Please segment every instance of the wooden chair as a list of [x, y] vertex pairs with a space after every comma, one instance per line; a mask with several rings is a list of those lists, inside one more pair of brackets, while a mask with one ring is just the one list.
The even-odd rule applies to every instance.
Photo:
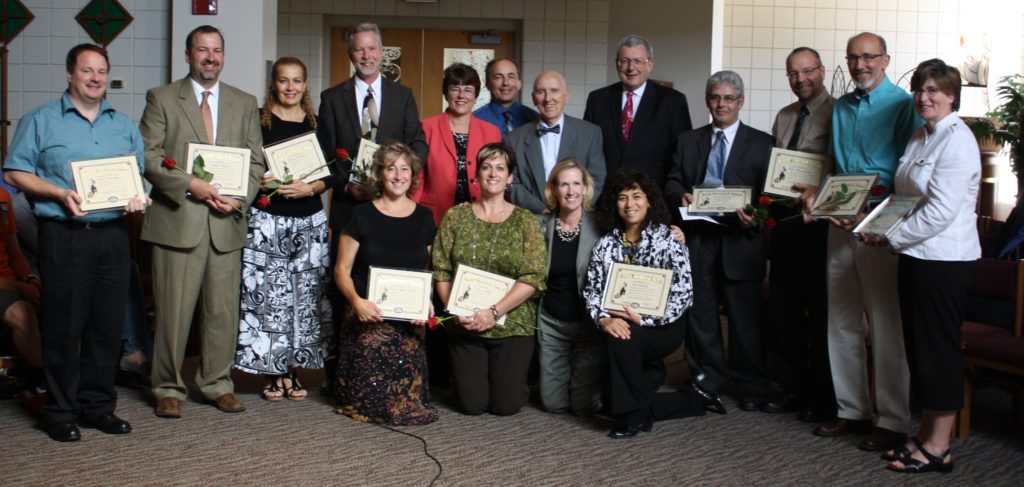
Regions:
[[965, 377], [964, 390], [964, 407], [957, 413], [956, 437], [966, 438], [969, 434], [973, 383], [980, 374], [988, 382], [1013, 388], [1013, 411], [1018, 415], [1024, 411], [1024, 335], [1024, 261], [1013, 261], [985, 258], [978, 261], [969, 291], [969, 296], [982, 301], [975, 306], [990, 311], [1005, 304], [1005, 314], [1009, 315], [1002, 324], [994, 323], [995, 318], [985, 317], [983, 322], [973, 321], [969, 310], [962, 328], [963, 336]]

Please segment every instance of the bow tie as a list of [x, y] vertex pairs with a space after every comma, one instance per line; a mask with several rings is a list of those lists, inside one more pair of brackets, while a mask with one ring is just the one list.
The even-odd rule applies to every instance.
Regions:
[[560, 124], [556, 124], [555, 126], [551, 127], [545, 127], [538, 125], [537, 132], [537, 137], [541, 137], [548, 133], [560, 134]]

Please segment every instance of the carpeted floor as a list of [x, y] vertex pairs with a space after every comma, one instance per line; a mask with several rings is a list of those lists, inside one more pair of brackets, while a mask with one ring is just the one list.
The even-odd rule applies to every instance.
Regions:
[[[902, 475], [886, 471], [877, 455], [855, 449], [856, 437], [825, 439], [810, 435], [811, 425], [798, 422], [793, 416], [741, 412], [728, 400], [729, 414], [656, 423], [653, 432], [630, 440], [614, 440], [604, 437], [610, 423], [598, 418], [586, 419], [545, 413], [532, 405], [513, 417], [471, 417], [458, 414], [444, 397], [436, 398], [442, 417], [433, 425], [399, 428], [426, 440], [430, 453], [444, 466], [436, 485], [638, 485], [661, 486], [718, 485], [880, 485], [936, 483], [942, 485], [1020, 485], [1024, 475], [1024, 434], [1012, 425], [1009, 395], [993, 388], [977, 392], [972, 437], [954, 443], [955, 470], [952, 474]], [[111, 436], [87, 429], [78, 443], [64, 444], [51, 441], [16, 400], [0, 401], [0, 484], [14, 485], [270, 485], [290, 483], [308, 485], [378, 485], [427, 486], [438, 473], [438, 466], [424, 454], [422, 443], [415, 438], [333, 414], [329, 402], [314, 392], [308, 401], [270, 403], [258, 399], [259, 380], [236, 373], [239, 395], [249, 408], [242, 414], [226, 414], [192, 400], [184, 404], [184, 418], [175, 420], [155, 418], [144, 390], [121, 387], [118, 414], [132, 423], [135, 431], [125, 436]], [[304, 375], [307, 385], [319, 384], [319, 373]]]

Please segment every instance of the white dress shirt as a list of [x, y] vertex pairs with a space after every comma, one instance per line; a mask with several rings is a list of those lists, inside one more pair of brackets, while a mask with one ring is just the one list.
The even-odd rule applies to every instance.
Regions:
[[979, 259], [981, 252], [976, 226], [975, 206], [980, 183], [980, 154], [976, 139], [960, 118], [956, 111], [937, 123], [931, 135], [924, 126], [916, 131], [909, 142], [894, 176], [895, 193], [901, 196], [924, 196], [923, 200], [907, 219], [889, 238], [891, 246], [900, 253], [921, 259], [941, 261], [963, 261]]
[[210, 91], [211, 93], [208, 99], [208, 103], [210, 107], [213, 124], [213, 140], [209, 141], [209, 144], [214, 144], [217, 139], [218, 127], [219, 93], [220, 84], [218, 80], [212, 88], [208, 89], [204, 87], [190, 77], [191, 85], [197, 100], [197, 105], [201, 105], [203, 97], [202, 94], [205, 91]]
[[368, 91], [368, 87], [372, 85], [373, 89], [373, 96], [377, 106], [378, 120], [382, 111], [382, 97], [381, 88], [383, 75], [379, 74], [371, 85], [357, 76], [355, 78], [355, 86], [356, 106], [358, 110], [357, 114], [361, 119], [364, 108], [364, 103], [366, 95]]
[[646, 87], [646, 82], [635, 90], [629, 90], [624, 85], [621, 100], [620, 110], [624, 109], [627, 102], [627, 95], [629, 91], [632, 91], [634, 93], [633, 100], [633, 113], [634, 119], [638, 110], [640, 102]]
[[554, 125], [549, 126], [541, 120], [538, 120], [538, 127], [550, 128], [560, 124], [560, 132], [557, 134], [550, 132], [546, 133], [542, 136], [538, 137], [541, 145], [544, 161], [545, 181], [556, 164], [557, 164], [561, 138], [565, 131], [564, 118], [564, 113]]

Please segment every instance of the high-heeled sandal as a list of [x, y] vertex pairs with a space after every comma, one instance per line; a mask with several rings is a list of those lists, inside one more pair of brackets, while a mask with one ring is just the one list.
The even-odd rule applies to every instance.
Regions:
[[262, 399], [273, 402], [281, 401], [284, 394], [281, 387], [282, 376], [270, 376], [270, 380], [260, 393]]
[[917, 438], [913, 436], [912, 441], [917, 447], [919, 452], [928, 460], [924, 462], [908, 457], [896, 460], [903, 464], [903, 469], [896, 468], [891, 464], [887, 466], [888, 469], [902, 473], [921, 473], [934, 472], [949, 473], [953, 471], [953, 462], [945, 463], [945, 459], [949, 458], [952, 450], [948, 449], [939, 456], [933, 455], [924, 448], [922, 442]]
[[284, 396], [291, 401], [297, 401], [306, 400], [308, 393], [298, 380], [296, 371], [294, 369], [289, 372], [288, 378], [290, 382], [290, 385], [284, 387]]

